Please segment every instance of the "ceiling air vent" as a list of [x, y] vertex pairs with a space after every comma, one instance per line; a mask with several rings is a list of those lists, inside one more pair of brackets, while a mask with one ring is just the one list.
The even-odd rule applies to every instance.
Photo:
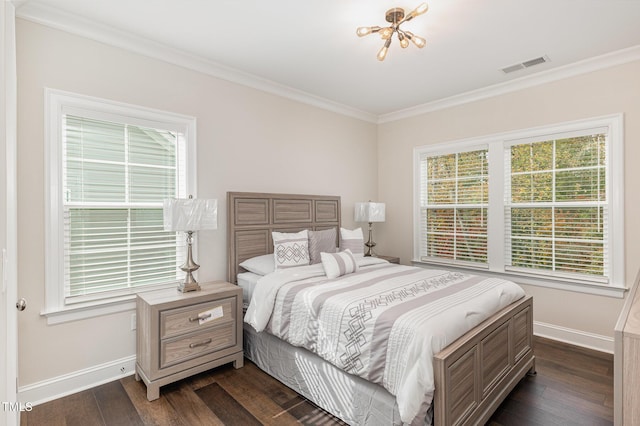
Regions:
[[540, 64], [545, 63], [550, 61], [547, 55], [528, 60], [521, 63], [515, 64], [501, 69], [505, 74], [513, 72]]

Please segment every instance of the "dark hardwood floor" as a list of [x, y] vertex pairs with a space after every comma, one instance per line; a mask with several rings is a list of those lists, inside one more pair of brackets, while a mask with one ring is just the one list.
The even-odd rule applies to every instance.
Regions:
[[[230, 364], [161, 388], [161, 398], [152, 402], [146, 401], [146, 388], [142, 382], [136, 382], [132, 376], [34, 407], [33, 411], [22, 413], [21, 426], [66, 425], [72, 426], [111, 425], [276, 425], [298, 424], [313, 425], [343, 425], [339, 421], [261, 371], [252, 362], [246, 362], [245, 367], [235, 370]], [[524, 378], [495, 413], [488, 423], [493, 426], [560, 425], [611, 425], [613, 420], [613, 356], [536, 337], [535, 347], [537, 375]]]
[[613, 355], [581, 348], [541, 338], [535, 338], [535, 351], [537, 376], [528, 376], [520, 382], [498, 409], [488, 423], [493, 426], [504, 425], [538, 425], [543, 426], [564, 425], [613, 425]]

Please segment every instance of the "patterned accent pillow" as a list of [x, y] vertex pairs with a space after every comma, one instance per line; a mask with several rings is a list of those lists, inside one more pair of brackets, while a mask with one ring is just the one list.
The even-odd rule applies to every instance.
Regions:
[[316, 264], [321, 262], [321, 252], [330, 253], [336, 253], [336, 228], [332, 228], [327, 230], [315, 231], [309, 231], [309, 247], [310, 264]]
[[344, 275], [356, 272], [359, 268], [356, 259], [350, 250], [346, 249], [345, 251], [334, 253], [321, 253], [322, 264], [328, 278], [332, 279]]
[[352, 254], [356, 257], [364, 257], [364, 239], [362, 229], [358, 228], [354, 230], [349, 230], [344, 228], [340, 228], [340, 250], [343, 251], [347, 249], [351, 250]]
[[272, 236], [274, 244], [274, 258], [276, 270], [291, 267], [305, 265], [309, 265], [308, 236], [308, 231], [304, 230], [297, 233], [288, 233], [272, 232]]

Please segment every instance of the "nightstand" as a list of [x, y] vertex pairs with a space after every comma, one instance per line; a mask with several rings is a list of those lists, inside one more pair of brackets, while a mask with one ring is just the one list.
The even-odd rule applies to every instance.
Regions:
[[400, 261], [399, 257], [390, 256], [382, 255], [377, 255], [378, 258], [386, 260], [391, 263], [399, 264], [400, 262]]
[[147, 387], [147, 399], [151, 401], [159, 398], [159, 387], [233, 361], [235, 369], [243, 366], [242, 337], [242, 288], [226, 282], [219, 281], [201, 284], [201, 291], [182, 293], [175, 288], [139, 293], [137, 297], [137, 333], [136, 380], [142, 379]]

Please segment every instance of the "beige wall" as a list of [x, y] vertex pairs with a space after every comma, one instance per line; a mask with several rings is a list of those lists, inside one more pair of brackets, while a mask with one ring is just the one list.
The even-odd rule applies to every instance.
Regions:
[[[414, 147], [587, 118], [624, 112], [625, 142], [625, 226], [626, 282], [630, 287], [640, 265], [640, 193], [637, 189], [640, 178], [640, 169], [637, 163], [640, 153], [640, 61], [627, 64], [499, 96], [380, 125], [378, 129], [378, 157], [379, 199], [387, 203], [387, 222], [377, 228], [379, 250], [401, 256], [402, 263], [407, 263], [412, 259], [413, 193], [413, 151]], [[534, 296], [534, 321], [589, 334], [593, 334], [612, 338], [615, 322], [622, 306], [622, 299], [589, 295], [524, 285], [527, 292]]]
[[29, 301], [29, 308], [19, 317], [20, 386], [25, 386], [135, 354], [135, 332], [130, 330], [130, 312], [50, 326], [40, 314], [44, 306], [44, 220], [45, 181], [44, 168], [44, 88], [49, 87], [193, 116], [197, 117], [198, 196], [219, 199], [220, 203], [219, 229], [200, 237], [198, 261], [202, 266], [199, 273], [200, 281], [226, 278], [226, 191], [260, 191], [341, 195], [345, 226], [353, 225], [352, 211], [354, 202], [376, 197], [377, 177], [376, 125], [298, 103], [89, 40], [23, 20], [17, 20], [18, 76], [18, 137], [19, 293]]
[[[395, 122], [375, 125], [295, 102], [19, 19], [17, 23], [18, 65], [18, 174], [19, 296], [27, 298], [30, 306], [19, 318], [20, 386], [25, 386], [135, 354], [135, 332], [130, 330], [130, 312], [51, 326], [40, 313], [44, 306], [44, 87], [49, 87], [193, 116], [197, 117], [198, 155], [198, 196], [217, 198], [222, 202], [218, 230], [209, 232], [199, 240], [200, 280], [216, 279], [225, 277], [226, 241], [226, 191], [255, 191], [330, 194], [342, 196], [344, 226], [353, 226], [352, 208], [355, 201], [370, 199], [387, 202], [387, 222], [376, 226], [376, 238], [380, 254], [399, 255], [405, 264], [412, 260], [413, 147], [619, 112], [625, 113], [626, 195], [626, 272], [629, 285], [640, 265], [639, 192], [634, 189], [640, 177], [640, 169], [633, 163], [640, 153], [640, 62], [637, 62]], [[535, 297], [535, 321], [603, 336], [613, 336], [613, 326], [622, 305], [622, 300], [526, 286], [526, 290]]]

